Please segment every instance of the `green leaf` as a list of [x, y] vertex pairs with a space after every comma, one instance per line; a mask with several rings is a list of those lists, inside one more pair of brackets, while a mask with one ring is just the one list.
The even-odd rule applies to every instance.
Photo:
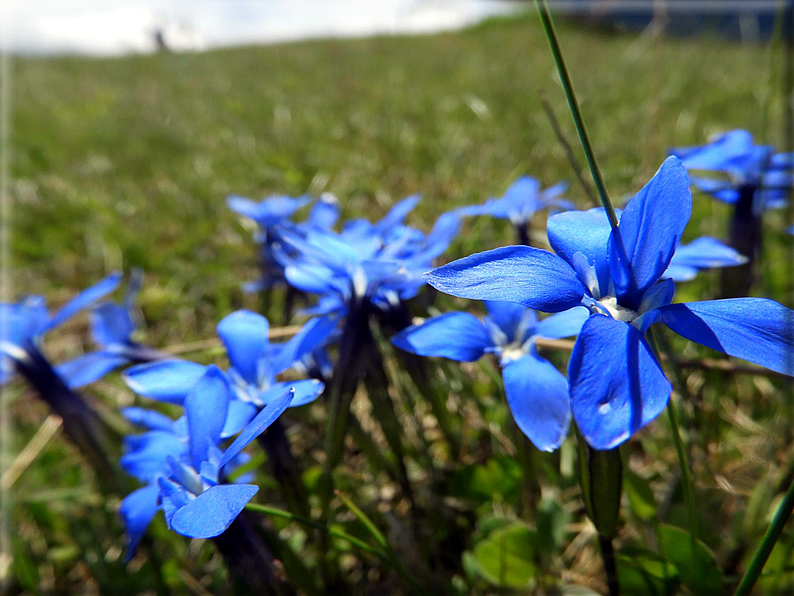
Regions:
[[675, 567], [669, 563], [659, 554], [648, 551], [625, 548], [616, 558], [616, 566], [621, 594], [625, 596], [668, 596], [675, 593], [679, 583]]
[[527, 587], [535, 577], [536, 571], [534, 560], [537, 538], [533, 531], [527, 526], [521, 522], [515, 522], [509, 525], [493, 532], [484, 540], [475, 545], [474, 552], [474, 557], [482, 577], [495, 586], [515, 588]]
[[521, 476], [521, 470], [519, 464], [513, 459], [502, 456], [497, 456], [488, 461], [486, 465], [472, 465], [462, 467], [454, 472], [449, 481], [449, 493], [453, 496], [472, 501], [479, 504], [492, 502], [493, 500], [514, 501], [517, 497], [520, 490]]
[[653, 491], [648, 481], [639, 476], [628, 469], [624, 469], [624, 485], [631, 509], [637, 517], [643, 520], [653, 520], [656, 516], [657, 508]]
[[722, 594], [724, 590], [724, 581], [722, 573], [716, 563], [714, 555], [707, 546], [700, 541], [695, 542], [695, 553], [692, 552], [692, 540], [689, 532], [680, 528], [662, 523], [658, 529], [658, 539], [660, 551], [665, 558], [676, 566], [682, 582], [696, 594]]
[[538, 537], [538, 549], [542, 555], [551, 557], [556, 553], [564, 540], [566, 535], [565, 525], [569, 522], [570, 516], [563, 508], [558, 498], [543, 498], [539, 504], [535, 516], [535, 525], [537, 529]]

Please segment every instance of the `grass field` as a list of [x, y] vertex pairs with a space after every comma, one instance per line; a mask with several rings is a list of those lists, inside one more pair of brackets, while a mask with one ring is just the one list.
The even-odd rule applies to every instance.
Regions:
[[[584, 208], [589, 205], [540, 104], [539, 93], [546, 94], [579, 156], [573, 129], [542, 31], [533, 17], [492, 20], [466, 31], [422, 37], [384, 37], [108, 59], [65, 57], [12, 60], [11, 246], [14, 294], [41, 293], [55, 306], [113, 269], [144, 268], [147, 277], [140, 299], [149, 345], [164, 347], [213, 337], [216, 321], [236, 307], [257, 307], [257, 298], [242, 294], [239, 284], [256, 276], [256, 251], [249, 232], [224, 204], [228, 193], [260, 198], [272, 193], [294, 195], [332, 191], [340, 198], [344, 216], [380, 217], [399, 198], [418, 191], [425, 199], [408, 221], [425, 230], [442, 211], [498, 195], [520, 174], [531, 174], [547, 184], [570, 180], [568, 197]], [[612, 33], [561, 24], [559, 32], [608, 188], [616, 202], [639, 189], [658, 168], [670, 146], [702, 143], [712, 133], [744, 127], [764, 141], [783, 145], [779, 60], [768, 47], [741, 45], [712, 38], [672, 39]], [[693, 371], [686, 382], [701, 406], [687, 409], [704, 538], [722, 567], [734, 573], [763, 531], [771, 501], [794, 469], [783, 383], [773, 379]], [[154, 588], [156, 573], [144, 556], [123, 567], [121, 527], [111, 522], [116, 501], [106, 502], [71, 448], [56, 437], [13, 485], [14, 592], [135, 593]], [[152, 532], [163, 584], [176, 593], [218, 593], [224, 584], [223, 568], [213, 549], [168, 533], [160, 519]], [[599, 564], [593, 544], [575, 539], [583, 521], [572, 477], [552, 494], [569, 524], [551, 565], [569, 581], [601, 589]], [[491, 462], [515, 447], [490, 433], [508, 420], [498, 386], [479, 364], [464, 370], [444, 365], [443, 370], [478, 395], [481, 406], [461, 409], [472, 414], [472, 445], [492, 444]], [[632, 444], [629, 462], [661, 499], [678, 470], [666, 422], [659, 421]], [[785, 261], [787, 214], [776, 211], [765, 219], [766, 274], [759, 290], [791, 306], [791, 264]], [[12, 458], [40, 427], [47, 413], [20, 384], [11, 388]], [[470, 220], [445, 260], [512, 242], [512, 231], [503, 221]], [[686, 239], [706, 234], [723, 237], [729, 208], [698, 195]], [[53, 335], [46, 349], [57, 362], [85, 349], [84, 318]], [[108, 412], [134, 398], [115, 374], [87, 390]], [[657, 521], [630, 510], [621, 539], [626, 546], [645, 539]], [[710, 272], [696, 282], [679, 286], [679, 299], [712, 295], [718, 276]], [[297, 416], [301, 427], [321, 441], [322, 405]], [[463, 563], [459, 593], [491, 593], [491, 583], [467, 578]], [[670, 494], [666, 522], [686, 526], [680, 494]], [[778, 567], [791, 558], [794, 538], [790, 531], [775, 555]], [[474, 508], [480, 521], [503, 511], [488, 498]], [[300, 451], [308, 470], [317, 465], [316, 447], [307, 438]], [[298, 552], [306, 534], [289, 527], [284, 533]], [[688, 356], [713, 355], [683, 342], [675, 345]], [[356, 459], [350, 459], [350, 484], [355, 487]], [[776, 589], [794, 586], [789, 572]], [[481, 463], [476, 449], [466, 465]], [[543, 239], [544, 219], [538, 219], [536, 230]]]

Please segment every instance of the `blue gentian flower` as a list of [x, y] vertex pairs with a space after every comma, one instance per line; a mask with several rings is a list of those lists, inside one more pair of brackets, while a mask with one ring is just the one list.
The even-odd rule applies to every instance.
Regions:
[[[217, 326], [217, 331], [226, 348], [231, 366], [226, 375], [234, 397], [228, 418], [237, 420], [238, 430], [243, 426], [262, 408], [291, 388], [295, 391], [291, 406], [296, 407], [310, 403], [320, 395], [324, 388], [322, 383], [314, 379], [278, 382], [276, 376], [294, 367], [308, 354], [321, 347], [336, 329], [336, 321], [329, 318], [315, 318], [306, 323], [298, 334], [284, 344], [270, 344], [268, 338], [269, 326], [266, 317], [241, 309], [225, 317]], [[138, 394], [164, 402], [182, 404], [193, 387], [207, 372], [207, 366], [184, 360], [170, 359], [134, 366], [123, 373], [127, 384]]]
[[794, 312], [774, 301], [760, 298], [741, 298], [672, 304], [675, 287], [673, 280], [664, 277], [691, 213], [691, 197], [687, 172], [677, 157], [669, 157], [648, 184], [629, 203], [620, 215], [619, 234], [612, 230], [603, 209], [564, 212], [548, 218], [547, 233], [554, 253], [525, 246], [511, 246], [475, 254], [427, 273], [427, 281], [442, 292], [469, 299], [511, 301], [545, 312], [561, 312], [582, 304], [591, 311], [577, 339], [568, 366], [572, 415], [587, 442], [595, 449], [607, 450], [618, 446], [664, 411], [672, 389], [645, 337], [649, 325], [659, 321], [689, 340], [786, 374], [794, 374]]
[[696, 239], [688, 244], [682, 244], [678, 246], [663, 277], [668, 277], [677, 282], [682, 282], [694, 279], [700, 270], [714, 268], [721, 268], [742, 265], [748, 261], [747, 257], [743, 256], [739, 252], [716, 239], [704, 236]]
[[307, 312], [314, 314], [328, 314], [343, 315], [351, 301], [365, 298], [376, 307], [384, 310], [414, 296], [424, 284], [422, 272], [427, 270], [433, 259], [444, 251], [459, 230], [459, 216], [450, 212], [439, 217], [430, 233], [426, 235], [419, 230], [403, 225], [403, 220], [419, 201], [419, 196], [411, 196], [396, 204], [384, 218], [374, 224], [362, 219], [348, 220], [339, 234], [329, 230], [308, 230], [304, 236], [287, 229], [280, 230], [282, 241], [291, 251], [285, 254], [285, 277], [292, 286], [300, 290], [320, 296], [318, 304]]
[[717, 136], [707, 145], [672, 149], [670, 153], [681, 158], [683, 165], [689, 170], [712, 173], [710, 177], [700, 175], [691, 177], [692, 183], [703, 191], [724, 202], [733, 204], [738, 201], [742, 188], [750, 188], [755, 195], [754, 206], [756, 213], [785, 206], [789, 190], [794, 186], [794, 154], [776, 153], [774, 147], [767, 145], [756, 145], [750, 133], [745, 130], [734, 130]]
[[94, 305], [91, 310], [91, 332], [94, 343], [98, 345], [99, 349], [56, 366], [57, 372], [67, 383], [70, 388], [78, 388], [98, 380], [111, 371], [125, 364], [145, 362], [166, 358], [165, 354], [134, 341], [132, 337], [136, 330], [134, 306], [134, 301], [140, 290], [142, 278], [141, 272], [133, 272], [127, 291], [121, 304], [106, 302]]
[[[184, 401], [185, 416], [174, 422], [160, 414], [136, 408], [124, 411], [128, 418], [149, 428], [149, 432], [127, 438], [127, 452], [121, 462], [125, 470], [148, 484], [125, 497], [120, 510], [128, 535], [128, 557], [132, 552], [156, 513], [162, 507], [168, 527], [183, 535], [194, 538], [211, 538], [219, 535], [227, 529], [258, 490], [257, 486], [244, 483], [227, 483], [227, 473], [237, 465], [243, 449], [270, 426], [290, 405], [294, 394], [290, 388], [284, 389], [242, 429], [230, 430], [238, 421], [230, 421], [233, 393], [226, 374], [214, 366], [209, 366], [201, 377], [189, 388]], [[238, 436], [225, 450], [221, 449], [221, 441], [239, 432]]]
[[[4, 303], [0, 304], [0, 368], [0, 383], [6, 383], [14, 374], [15, 362], [30, 365], [34, 359], [37, 363], [41, 358], [31, 358], [31, 354], [40, 355], [42, 341], [45, 334], [59, 326], [78, 313], [117, 288], [121, 280], [121, 273], [114, 273], [77, 295], [53, 315], [48, 312], [43, 298], [39, 296], [29, 296], [16, 303]], [[70, 371], [63, 371], [67, 376], [63, 381], [69, 382], [68, 375]]]
[[552, 451], [559, 447], [567, 434], [571, 416], [568, 381], [548, 360], [538, 354], [535, 344], [536, 337], [556, 339], [577, 335], [590, 313], [582, 306], [558, 313], [539, 321], [534, 310], [513, 303], [485, 301], [489, 315], [482, 320], [466, 312], [452, 312], [433, 317], [420, 324], [406, 328], [391, 340], [399, 348], [423, 356], [439, 356], [458, 361], [476, 361], [488, 352], [499, 358], [508, 405], [518, 426], [539, 450]]
[[572, 203], [559, 197], [568, 189], [568, 183], [560, 183], [541, 191], [540, 181], [528, 176], [522, 176], [510, 186], [502, 197], [488, 199], [485, 204], [464, 207], [456, 211], [462, 216], [490, 215], [497, 218], [509, 219], [514, 226], [521, 227], [528, 225], [537, 211], [554, 206], [559, 209], [569, 209], [574, 207]]

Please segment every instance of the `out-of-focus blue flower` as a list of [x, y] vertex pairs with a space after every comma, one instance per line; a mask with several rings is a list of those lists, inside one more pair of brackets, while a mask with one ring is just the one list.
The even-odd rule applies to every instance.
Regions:
[[559, 447], [567, 433], [571, 416], [568, 381], [550, 362], [539, 355], [535, 346], [536, 338], [560, 339], [578, 334], [589, 315], [587, 308], [575, 307], [539, 321], [535, 311], [514, 303], [485, 301], [489, 315], [482, 320], [466, 312], [451, 312], [431, 318], [420, 324], [406, 328], [391, 340], [399, 348], [423, 356], [439, 356], [458, 361], [473, 361], [490, 352], [499, 358], [508, 405], [517, 424], [538, 449], [552, 451]]
[[164, 358], [165, 354], [134, 341], [131, 337], [136, 330], [134, 301], [140, 290], [142, 279], [142, 272], [134, 271], [131, 276], [129, 285], [122, 303], [104, 302], [93, 306], [91, 310], [91, 331], [92, 339], [99, 349], [57, 366], [56, 370], [70, 388], [78, 388], [98, 380], [113, 369], [129, 363], [144, 362]]
[[776, 153], [773, 146], [755, 144], [751, 134], [745, 130], [735, 130], [715, 136], [710, 143], [702, 146], [677, 148], [670, 151], [671, 155], [678, 156], [688, 170], [713, 174], [707, 178], [701, 175], [692, 176], [691, 181], [696, 187], [721, 201], [732, 204], [738, 201], [742, 187], [755, 188], [754, 207], [758, 213], [765, 210], [783, 207], [786, 203], [789, 190], [794, 186], [794, 153]]
[[227, 198], [227, 205], [238, 214], [251, 219], [258, 224], [262, 231], [266, 232], [292, 218], [296, 211], [311, 202], [311, 198], [305, 197], [294, 198], [280, 195], [273, 195], [258, 202], [245, 197], [233, 195]]
[[511, 185], [502, 197], [488, 199], [485, 204], [464, 207], [456, 211], [459, 215], [464, 216], [490, 215], [497, 218], [508, 219], [516, 226], [525, 226], [529, 223], [536, 212], [549, 207], [561, 209], [570, 209], [574, 207], [572, 203], [559, 197], [568, 189], [568, 183], [560, 183], [541, 191], [540, 181], [528, 176], [522, 176]]
[[714, 268], [720, 268], [741, 265], [747, 262], [747, 258], [734, 249], [711, 237], [700, 237], [687, 244], [680, 244], [676, 250], [667, 269], [661, 277], [665, 278], [669, 277], [678, 283], [694, 279], [700, 270]]
[[[126, 452], [121, 461], [123, 468], [147, 485], [126, 496], [120, 509], [128, 537], [128, 558], [133, 551], [157, 511], [163, 509], [168, 527], [191, 538], [211, 538], [219, 535], [227, 529], [258, 490], [258, 486], [242, 483], [227, 483], [227, 473], [241, 463], [242, 450], [273, 423], [291, 403], [294, 393], [287, 387], [243, 427], [229, 430], [238, 423], [232, 417], [233, 392], [224, 373], [212, 364], [188, 390], [184, 402], [185, 415], [175, 422], [158, 413], [138, 408], [129, 408], [123, 413], [133, 422], [150, 429], [145, 434], [126, 437]], [[220, 448], [223, 440], [238, 433], [237, 437], [225, 450]]]
[[426, 274], [429, 283], [443, 292], [471, 299], [508, 301], [546, 312], [560, 312], [583, 304], [591, 313], [575, 343], [568, 368], [572, 413], [585, 439], [595, 449], [613, 449], [660, 414], [666, 406], [672, 389], [644, 336], [652, 323], [661, 321], [678, 334], [706, 346], [786, 374], [794, 374], [794, 312], [774, 301], [760, 298], [743, 298], [671, 304], [676, 284], [664, 277], [691, 213], [691, 197], [686, 171], [677, 157], [669, 157], [648, 184], [629, 203], [620, 215], [619, 235], [612, 230], [603, 209], [564, 212], [548, 219], [547, 231], [554, 253], [525, 246], [512, 246], [474, 254]]
[[414, 296], [424, 284], [422, 273], [430, 267], [432, 260], [444, 251], [459, 230], [460, 220], [456, 214], [448, 213], [439, 217], [429, 235], [403, 224], [404, 217], [418, 204], [419, 196], [411, 196], [396, 204], [383, 219], [374, 224], [362, 219], [347, 221], [340, 233], [320, 230], [308, 230], [304, 236], [287, 229], [280, 232], [284, 244], [291, 249], [285, 257], [285, 275], [288, 282], [299, 290], [319, 295], [319, 303], [309, 311], [314, 314], [344, 314], [351, 300], [365, 298], [378, 308], [386, 309]]
[[295, 223], [292, 218], [299, 209], [312, 202], [311, 198], [305, 196], [296, 198], [275, 195], [258, 202], [244, 197], [234, 196], [227, 197], [227, 205], [237, 213], [254, 221], [259, 226], [254, 238], [260, 246], [260, 255], [262, 274], [259, 280], [245, 283], [242, 288], [247, 292], [256, 292], [267, 289], [276, 284], [284, 282], [283, 263], [285, 257], [281, 254], [285, 248], [277, 242], [277, 230], [286, 226], [298, 235], [303, 235], [309, 230], [331, 230], [338, 220], [340, 213], [339, 202], [333, 194], [324, 192], [319, 199], [315, 201], [305, 221]]
[[121, 273], [114, 273], [77, 295], [53, 315], [48, 312], [43, 296], [29, 296], [16, 303], [0, 303], [0, 384], [7, 382], [14, 374], [14, 362], [29, 363], [31, 353], [40, 351], [43, 336], [118, 287], [121, 280]]

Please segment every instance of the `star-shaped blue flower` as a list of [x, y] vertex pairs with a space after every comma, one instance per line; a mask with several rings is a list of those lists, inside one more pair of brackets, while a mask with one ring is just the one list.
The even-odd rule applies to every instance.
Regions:
[[546, 312], [560, 312], [583, 304], [591, 313], [575, 343], [568, 369], [572, 415], [588, 443], [595, 449], [613, 449], [659, 415], [666, 406], [672, 389], [644, 336], [650, 324], [661, 321], [678, 334], [709, 347], [787, 374], [794, 374], [794, 312], [774, 301], [760, 298], [744, 298], [672, 304], [676, 284], [664, 277], [691, 213], [691, 197], [687, 172], [677, 157], [669, 157], [648, 184], [629, 203], [620, 215], [619, 234], [612, 230], [603, 210], [571, 211], [550, 217], [546, 230], [554, 253], [525, 246], [511, 246], [472, 255], [426, 274], [428, 282], [442, 292], [471, 299], [508, 301]]
[[512, 414], [519, 427], [538, 449], [552, 451], [559, 447], [567, 434], [571, 416], [568, 381], [548, 360], [538, 354], [534, 341], [539, 337], [556, 339], [577, 335], [589, 315], [587, 308], [577, 307], [558, 313], [539, 321], [534, 311], [519, 304], [487, 301], [486, 306], [490, 315], [481, 320], [466, 312], [452, 312], [433, 317], [420, 324], [406, 328], [391, 340], [398, 348], [424, 356], [437, 356], [459, 361], [475, 361], [488, 352], [498, 357], [502, 373], [506, 397]]
[[696, 187], [721, 201], [731, 204], [738, 202], [743, 187], [754, 193], [754, 208], [758, 214], [767, 209], [781, 208], [787, 204], [788, 193], [794, 184], [794, 153], [775, 153], [774, 147], [767, 145], [756, 145], [750, 133], [745, 130], [734, 130], [714, 137], [707, 145], [672, 149], [670, 153], [680, 158], [687, 169], [698, 172], [691, 180]]
[[[31, 358], [31, 354], [39, 354], [44, 335], [64, 323], [76, 314], [94, 303], [117, 288], [122, 278], [121, 273], [114, 273], [80, 293], [67, 303], [53, 315], [49, 313], [42, 296], [29, 296], [17, 303], [0, 303], [0, 329], [2, 333], [0, 340], [0, 384], [7, 382], [14, 374], [15, 362], [29, 365], [34, 361], [38, 362], [41, 358]], [[59, 371], [65, 382], [69, 383], [69, 374], [81, 371]]]
[[536, 179], [529, 176], [521, 176], [506, 191], [502, 197], [488, 199], [485, 204], [463, 207], [456, 212], [462, 216], [490, 215], [497, 218], [509, 219], [514, 226], [521, 227], [526, 226], [532, 219], [536, 212], [546, 208], [553, 207], [560, 209], [569, 209], [573, 207], [572, 203], [559, 197], [568, 189], [568, 183], [560, 183], [541, 191], [541, 183]]
[[[240, 430], [232, 415], [233, 392], [226, 375], [212, 364], [188, 390], [184, 402], [185, 415], [175, 422], [161, 414], [137, 408], [129, 408], [124, 413], [131, 421], [150, 428], [145, 434], [129, 436], [125, 442], [127, 450], [121, 461], [125, 470], [147, 484], [129, 495], [123, 500], [120, 511], [128, 536], [128, 558], [133, 551], [157, 511], [163, 509], [169, 528], [191, 538], [211, 538], [219, 535], [227, 529], [258, 490], [257, 486], [243, 482], [229, 484], [226, 473], [241, 463], [242, 450], [272, 424], [289, 406], [295, 393], [290, 389], [284, 389]], [[223, 440], [240, 432], [226, 449], [220, 448]]]

